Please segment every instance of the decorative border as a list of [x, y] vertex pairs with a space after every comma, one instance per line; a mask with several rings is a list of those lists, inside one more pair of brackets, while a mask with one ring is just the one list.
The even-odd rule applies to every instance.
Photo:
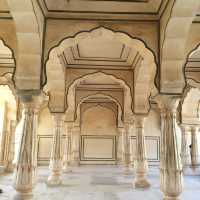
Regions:
[[[104, 136], [100, 135], [99, 136], [97, 135], [81, 135], [81, 139], [80, 154], [80, 161], [116, 161], [117, 157], [117, 151], [116, 140], [116, 136], [114, 135], [102, 135]], [[112, 150], [112, 158], [105, 158], [101, 157], [103, 158], [89, 157], [85, 157], [84, 153], [85, 151], [85, 139], [107, 139], [111, 140], [111, 138], [113, 143]]]

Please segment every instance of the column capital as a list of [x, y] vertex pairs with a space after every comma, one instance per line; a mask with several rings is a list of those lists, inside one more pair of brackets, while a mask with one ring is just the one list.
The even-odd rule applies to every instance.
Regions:
[[191, 130], [191, 126], [188, 124], [182, 124], [181, 123], [180, 128], [183, 134], [184, 133], [192, 131]]
[[197, 134], [199, 130], [200, 126], [199, 128], [199, 125], [192, 125], [191, 128], [191, 134], [194, 135], [192, 134]]
[[54, 120], [59, 120], [64, 121], [64, 116], [66, 116], [62, 113], [51, 113]]
[[73, 128], [73, 124], [74, 123], [65, 121], [64, 124], [65, 122], [65, 128], [67, 132], [71, 132]]
[[135, 115], [135, 124], [136, 128], [144, 128], [144, 123], [147, 116], [148, 115], [137, 114], [139, 115]]
[[24, 109], [33, 109], [33, 110], [36, 114], [40, 111], [41, 107], [47, 104], [49, 98], [44, 92], [36, 93], [29, 91], [24, 91], [22, 94], [22, 92], [17, 94], [19, 98], [20, 102], [22, 105]]
[[157, 95], [159, 96], [155, 97], [155, 101], [156, 101], [160, 110], [162, 114], [170, 112], [171, 113], [175, 113], [176, 111], [181, 98], [180, 96], [172, 95]]
[[123, 127], [118, 127], [118, 131], [120, 135], [121, 133], [121, 135], [125, 133], [125, 128]]

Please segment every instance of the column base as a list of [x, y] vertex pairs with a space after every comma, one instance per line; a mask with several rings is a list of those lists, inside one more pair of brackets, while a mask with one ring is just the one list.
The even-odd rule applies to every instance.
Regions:
[[58, 175], [53, 174], [49, 176], [47, 181], [47, 185], [50, 186], [57, 186], [61, 185], [62, 181], [59, 175]]
[[149, 188], [150, 187], [150, 183], [145, 179], [138, 179], [140, 180], [136, 180], [134, 184], [135, 186], [135, 188]]
[[13, 200], [32, 200], [33, 198], [33, 196], [32, 191], [28, 191], [26, 192], [16, 192], [15, 196], [14, 194]]
[[73, 171], [67, 166], [64, 166], [62, 170], [64, 174], [65, 173], [69, 173]]
[[179, 196], [174, 197], [173, 195], [173, 197], [167, 196], [166, 196], [162, 199], [165, 200], [180, 200]]

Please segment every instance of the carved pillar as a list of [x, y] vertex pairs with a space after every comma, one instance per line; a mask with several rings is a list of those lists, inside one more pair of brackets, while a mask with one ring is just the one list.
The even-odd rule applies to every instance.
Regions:
[[10, 135], [9, 140], [8, 155], [6, 170], [8, 172], [12, 172], [14, 169], [14, 165], [13, 163], [15, 151], [15, 136], [16, 122], [15, 120], [11, 120], [10, 125]]
[[71, 162], [73, 166], [79, 166], [80, 162], [80, 127], [78, 126], [74, 126], [72, 132], [72, 153], [71, 151], [72, 155], [72, 159]]
[[123, 148], [122, 144], [123, 138], [123, 133], [124, 129], [121, 127], [119, 127], [118, 130], [118, 134], [117, 149], [117, 160], [118, 164], [122, 164], [123, 160]]
[[190, 147], [189, 140], [190, 142], [191, 132], [191, 128], [189, 126], [185, 125], [181, 125], [182, 136], [181, 147], [181, 156], [182, 164], [185, 170], [191, 163]]
[[121, 128], [120, 130], [122, 137], [122, 160], [124, 167], [124, 172], [125, 174], [129, 174], [130, 172], [129, 166], [130, 164], [130, 151], [129, 136], [129, 130], [127, 124], [126, 126], [125, 124], [126, 128]]
[[60, 185], [62, 181], [61, 181], [62, 163], [62, 138], [64, 122], [63, 117], [64, 117], [62, 113], [55, 113], [53, 114], [54, 128], [53, 143], [52, 148], [49, 167], [51, 171], [50, 173], [51, 173], [49, 177], [47, 182], [49, 186], [53, 186]]
[[178, 104], [180, 99], [179, 98], [175, 96], [170, 96], [164, 95], [158, 97], [158, 102], [161, 112], [161, 150], [160, 155], [161, 153], [160, 167], [161, 189], [164, 194], [164, 200], [178, 200], [183, 188], [183, 181], [182, 166], [180, 157], [180, 153], [178, 149], [177, 133], [176, 126], [177, 128], [176, 119], [176, 113]]
[[66, 173], [71, 172], [70, 165], [71, 149], [71, 137], [72, 125], [70, 123], [66, 123], [65, 129], [66, 135], [65, 141], [64, 144], [63, 162], [63, 172]]
[[148, 163], [146, 153], [145, 137], [144, 132], [144, 120], [145, 120], [144, 116], [136, 116], [136, 122], [135, 120], [136, 126], [136, 151], [135, 170], [136, 174], [135, 187], [138, 188], [145, 188], [150, 187], [150, 184], [147, 179], [146, 176], [148, 169]]
[[30, 95], [26, 95], [28, 96], [22, 96], [21, 98], [23, 106], [21, 126], [20, 132], [21, 131], [20, 137], [21, 136], [20, 140], [19, 151], [17, 155], [16, 165], [14, 173], [14, 187], [18, 193], [17, 196], [18, 199], [28, 199], [32, 196], [32, 192], [33, 188], [36, 183], [36, 171], [37, 167], [36, 148], [36, 128], [37, 124], [35, 120], [38, 110], [36, 104], [37, 106], [37, 98]]
[[4, 173], [5, 171], [5, 159], [6, 155], [7, 141], [6, 142], [8, 132], [7, 131], [7, 106], [6, 102], [3, 102], [2, 111], [3, 117], [2, 115], [3, 119], [2, 117], [0, 124], [1, 122], [0, 138], [0, 173]]
[[127, 174], [131, 173], [130, 172], [130, 147], [129, 132], [130, 126], [129, 124], [125, 124], [125, 127], [123, 133], [123, 160], [125, 169], [124, 173]]
[[198, 141], [198, 135], [199, 127], [197, 126], [192, 126], [191, 129], [191, 137], [192, 135], [191, 144], [191, 159], [192, 167], [194, 170], [198, 167], [199, 161], [199, 156]]

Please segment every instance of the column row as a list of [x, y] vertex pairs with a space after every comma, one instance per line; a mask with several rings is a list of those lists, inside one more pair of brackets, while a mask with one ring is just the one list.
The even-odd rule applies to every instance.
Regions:
[[[163, 97], [159, 98], [158, 103], [161, 113], [161, 156], [160, 163], [161, 185], [161, 189], [164, 194], [164, 199], [178, 199], [183, 187], [182, 166], [180, 158], [180, 153], [178, 149], [176, 122], [176, 113], [179, 100], [177, 97]], [[27, 196], [31, 195], [32, 189], [36, 182], [37, 156], [36, 139], [36, 130], [39, 104], [35, 97], [29, 96], [23, 96], [21, 100], [23, 104], [22, 126], [21, 143], [15, 170], [14, 187], [18, 191], [20, 196]], [[146, 153], [144, 131], [144, 116], [141, 115], [136, 117], [135, 123], [136, 129], [136, 151], [135, 170], [136, 174], [135, 187], [149, 187], [150, 185], [146, 178], [148, 167]], [[48, 179], [48, 183], [51, 185], [57, 185], [61, 183], [60, 174], [61, 176], [62, 166], [61, 138], [63, 134], [64, 119], [62, 114], [57, 113], [53, 114], [54, 122], [54, 130], [53, 145], [50, 162], [51, 173]], [[70, 155], [74, 165], [78, 165], [80, 160], [79, 150], [80, 132], [80, 127], [74, 127], [72, 132], [73, 136], [73, 140], [71, 141], [72, 147], [71, 146], [72, 152], [69, 154], [68, 152], [64, 152], [65, 157], [65, 168], [68, 167], [67, 158]], [[123, 137], [124, 149], [124, 157], [125, 163], [129, 164], [129, 146], [127, 141], [128, 139], [128, 128], [125, 126], [125, 133]], [[196, 156], [196, 151], [192, 153]], [[197, 144], [193, 143], [194, 147]], [[195, 137], [193, 140], [196, 141]]]

